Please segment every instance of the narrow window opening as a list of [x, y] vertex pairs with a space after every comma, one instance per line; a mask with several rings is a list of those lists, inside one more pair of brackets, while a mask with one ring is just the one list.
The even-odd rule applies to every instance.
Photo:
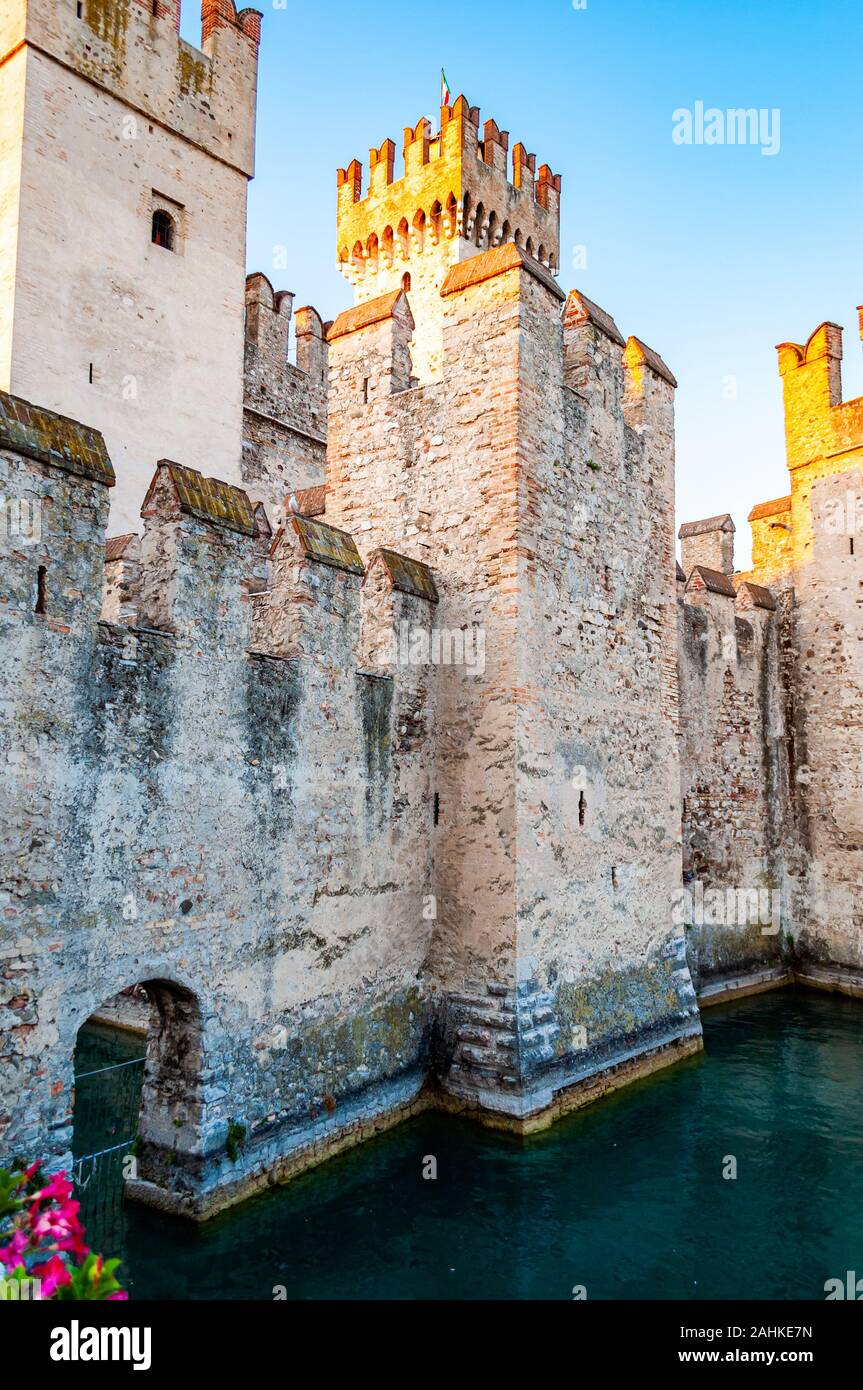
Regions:
[[38, 567], [37, 576], [37, 588], [35, 609], [34, 610], [37, 615], [45, 615], [47, 612], [47, 567], [43, 565]]
[[612, 888], [617, 892], [618, 886], [618, 877], [617, 870], [616, 866], [612, 866], [611, 873]]
[[158, 209], [153, 213], [152, 224], [152, 240], [154, 244], [170, 251], [174, 251], [175, 239], [175, 229], [173, 220], [168, 213], [162, 209]]
[[369, 402], [369, 378], [364, 378], [362, 388], [362, 396], [364, 404]]
[[402, 287], [405, 292], [409, 292], [411, 289], [411, 276], [410, 272], [406, 272], [402, 279]]
[[855, 553], [855, 548], [854, 539], [852, 536], [850, 539], [850, 554], [853, 556]]
[[585, 825], [586, 813], [586, 799], [584, 791], [582, 790], [579, 796], [579, 809], [578, 813], [579, 817], [579, 826], [582, 827]]
[[440, 800], [439, 793], [435, 792], [434, 795], [434, 809], [433, 811], [434, 825], [438, 827], [440, 815]]
[[78, 19], [81, 19], [83, 16], [83, 5], [82, 0], [78, 0], [76, 7], [76, 14]]
[[94, 367], [92, 361], [89, 365], [89, 384], [93, 385], [94, 381]]

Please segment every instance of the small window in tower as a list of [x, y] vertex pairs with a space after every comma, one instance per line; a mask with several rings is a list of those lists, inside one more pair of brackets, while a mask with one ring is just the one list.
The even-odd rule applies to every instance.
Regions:
[[586, 819], [586, 811], [587, 807], [585, 794], [583, 790], [581, 790], [579, 798], [579, 805], [578, 810], [579, 826], [584, 827]]
[[170, 251], [175, 251], [175, 224], [170, 215], [163, 209], [159, 208], [154, 211], [152, 219], [152, 243]]
[[402, 287], [405, 292], [409, 292], [411, 289], [411, 276], [410, 272], [406, 272], [402, 279]]
[[76, 7], [76, 14], [78, 19], [83, 18], [83, 5], [82, 0], [78, 0]]
[[161, 191], [153, 189], [151, 205], [151, 237], [152, 243], [179, 256], [185, 255], [185, 243], [188, 230], [186, 223], [186, 213], [183, 206]]
[[34, 608], [34, 612], [38, 615], [45, 615], [47, 612], [47, 567], [43, 565], [38, 567], [37, 575], [36, 602]]

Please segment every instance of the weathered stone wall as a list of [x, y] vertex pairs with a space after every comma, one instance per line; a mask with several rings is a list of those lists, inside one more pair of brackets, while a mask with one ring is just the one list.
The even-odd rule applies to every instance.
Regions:
[[[12, 346], [0, 359], [0, 387], [97, 426], [105, 433], [119, 478], [112, 505], [112, 532], [135, 529], [140, 502], [157, 460], [164, 456], [207, 468], [238, 483], [241, 478], [244, 275], [247, 185], [253, 170], [259, 16], [248, 10], [234, 22], [229, 4], [218, 7], [199, 53], [178, 37], [173, 16], [133, 0], [85, 0], [80, 20], [75, 5], [48, 0], [9, 0], [0, 53], [0, 110], [4, 111], [0, 211], [10, 232], [14, 218], [12, 185], [20, 179], [17, 264], [13, 276], [8, 269], [14, 238], [4, 237], [0, 342], [12, 331]], [[151, 242], [152, 216], [159, 207], [175, 222], [175, 252]], [[1, 61], [22, 39], [26, 47], [9, 63]], [[26, 66], [26, 88], [21, 108], [21, 71]]]
[[752, 538], [752, 568], [749, 576], [778, 591], [789, 587], [793, 581], [792, 568], [792, 548], [791, 495], [757, 505], [749, 514]]
[[301, 308], [296, 315], [296, 365], [287, 360], [293, 296], [288, 292], [275, 293], [268, 279], [259, 273], [247, 277], [246, 291], [244, 399], [243, 484], [253, 496], [262, 500], [274, 515], [283, 513], [285, 500], [289, 493], [323, 484], [326, 455], [328, 376], [328, 350], [323, 323], [314, 308]]
[[141, 584], [141, 544], [139, 535], [132, 533], [125, 536], [113, 538], [106, 544], [101, 617], [114, 624], [136, 625], [138, 620]]
[[801, 481], [799, 509], [806, 508], [811, 538], [806, 561], [795, 569], [793, 622], [798, 728], [802, 756], [798, 779], [801, 822], [806, 828], [806, 846], [810, 860], [806, 914], [794, 947], [803, 973], [817, 977], [825, 967], [863, 978], [863, 734], [860, 713], [863, 703], [863, 654], [859, 635], [863, 604], [863, 529], [856, 528], [852, 512], [863, 518], [863, 465], [854, 469]]
[[[41, 544], [5, 552], [0, 620], [4, 760], [14, 774], [4, 779], [3, 1022], [0, 1062], [0, 1146], [59, 1160], [69, 1151], [72, 1114], [72, 1061], [77, 1029], [104, 999], [130, 984], [147, 983], [160, 1025], [151, 1031], [140, 1154], [141, 1195], [205, 1207], [213, 1192], [291, 1161], [291, 1156], [410, 1105], [422, 1083], [428, 1006], [418, 979], [430, 937], [433, 700], [423, 665], [366, 673], [358, 665], [363, 569], [349, 544], [337, 564], [320, 560], [291, 528], [276, 543], [270, 588], [256, 598], [253, 640], [249, 581], [260, 565], [255, 513], [238, 489], [209, 489], [197, 476], [163, 466], [146, 501], [139, 625], [100, 623], [107, 488], [6, 447], [2, 452], [3, 484], [44, 498], [48, 512]], [[394, 600], [394, 617], [428, 625], [431, 604], [401, 593]], [[317, 551], [332, 554], [333, 532], [315, 522]], [[46, 611], [37, 612], [41, 564], [48, 567]]]
[[[444, 374], [433, 384], [415, 387], [406, 355], [415, 324], [397, 294], [364, 304], [338, 319], [330, 335], [331, 389], [326, 518], [352, 530], [362, 548], [393, 544], [430, 561], [441, 583], [440, 625], [483, 640], [483, 667], [445, 666], [439, 671], [438, 824], [435, 840], [437, 919], [429, 970], [447, 1001], [439, 1022], [438, 1070], [446, 1090], [469, 1104], [520, 1119], [544, 1112], [571, 1084], [672, 1043], [697, 1046], [700, 1029], [680, 931], [672, 928], [672, 898], [681, 874], [676, 726], [674, 559], [670, 524], [673, 477], [672, 377], [656, 357], [633, 339], [625, 352], [590, 326], [563, 354], [559, 289], [546, 270], [511, 246], [503, 246], [453, 268], [439, 291]], [[582, 396], [564, 386], [564, 374], [581, 379]]]
[[703, 562], [690, 574], [681, 613], [681, 659], [683, 802], [686, 878], [706, 888], [750, 888], [760, 883], [779, 898], [780, 931], [713, 923], [689, 932], [690, 960], [703, 997], [789, 974], [810, 983], [862, 993], [863, 785], [858, 711], [863, 693], [863, 665], [857, 636], [860, 626], [859, 534], [863, 528], [863, 401], [842, 401], [842, 330], [825, 323], [804, 346], [787, 342], [778, 348], [785, 403], [791, 495], [756, 505], [752, 510], [753, 568], [733, 578], [708, 570], [711, 524], [698, 523], [680, 530], [691, 559]]
[[722, 587], [719, 574], [695, 568], [680, 595], [680, 735], [684, 850], [682, 910], [685, 914], [688, 958], [699, 992], [705, 997], [757, 979], [779, 978], [785, 974], [784, 955], [799, 897], [799, 862], [795, 847], [789, 720], [781, 648], [784, 615], [768, 592], [747, 585]]
[[[560, 353], [560, 321], [536, 304], [524, 327], [520, 409], [519, 628], [521, 678], [518, 705], [518, 980], [535, 1027], [524, 1036], [521, 1063], [547, 1089], [656, 1047], [701, 1035], [680, 929], [673, 926], [671, 907], [680, 878], [676, 704], [673, 661], [675, 611], [672, 512], [674, 464], [673, 379], [661, 362], [634, 339], [623, 349], [615, 326], [598, 315], [573, 313], [587, 302], [574, 293], [567, 306], [565, 355]], [[537, 1028], [537, 1005], [551, 1011], [545, 1027]], [[561, 390], [564, 373], [574, 389]]]
[[[440, 632], [468, 638], [468, 646], [438, 671], [440, 735], [434, 772], [439, 821], [434, 834], [437, 915], [431, 973], [450, 996], [462, 994], [468, 981], [486, 997], [487, 986], [503, 999], [515, 990], [515, 789], [505, 770], [515, 756], [517, 652], [515, 527], [517, 434], [516, 391], [496, 390], [494, 385], [517, 377], [520, 327], [515, 305], [520, 275], [489, 279], [475, 304], [456, 294], [441, 302], [447, 371], [442, 382], [411, 389], [410, 345], [414, 321], [403, 295], [392, 295], [341, 317], [330, 334], [331, 385], [327, 477], [327, 518], [352, 530], [364, 554], [378, 546], [392, 546], [430, 562], [443, 580], [437, 620]], [[446, 1037], [445, 1066], [452, 1060], [452, 1045]]]
[[[784, 658], [793, 744], [792, 785], [797, 846], [807, 872], [800, 910], [793, 921], [792, 965], [800, 978], [861, 992], [863, 901], [863, 750], [859, 714], [863, 689], [863, 654], [860, 649], [861, 590], [860, 567], [863, 557], [863, 399], [843, 401], [841, 366], [843, 352], [841, 327], [827, 322], [803, 345], [788, 342], [779, 347], [779, 367], [783, 382], [791, 497], [756, 507], [752, 512], [754, 578], [786, 590], [783, 608]], [[775, 523], [776, 541], [765, 537], [764, 528]]]
[[730, 575], [733, 571], [735, 526], [729, 513], [694, 522], [683, 523], [678, 534], [681, 544], [681, 562], [685, 574], [689, 575], [696, 564], [700, 564], [720, 573]]

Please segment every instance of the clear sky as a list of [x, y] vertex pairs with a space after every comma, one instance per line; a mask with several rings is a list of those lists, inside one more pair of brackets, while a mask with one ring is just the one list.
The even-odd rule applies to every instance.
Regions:
[[[403, 127], [428, 114], [437, 126], [440, 68], [445, 67], [454, 96], [462, 92], [517, 140], [563, 175], [561, 283], [579, 288], [614, 315], [624, 336], [634, 332], [660, 352], [678, 376], [678, 522], [731, 510], [738, 528], [738, 566], [747, 564], [749, 507], [788, 491], [775, 343], [806, 338], [826, 318], [846, 326], [845, 396], [863, 395], [863, 359], [855, 309], [863, 299], [861, 65], [863, 22], [862, 0], [586, 0], [497, 1], [436, 0], [423, 4], [400, 0], [255, 0], [264, 15], [259, 102], [257, 175], [250, 196], [249, 269], [261, 269], [329, 319], [351, 302], [351, 290], [335, 270], [335, 170], [357, 156], [368, 168], [368, 149], [390, 135], [401, 153]], [[673, 114], [700, 101], [708, 108], [779, 109], [780, 153], [766, 157], [758, 146], [675, 144]], [[200, 42], [197, 0], [185, 0], [184, 34]], [[288, 270], [273, 270], [274, 248], [286, 247]], [[573, 269], [574, 248], [586, 247], [587, 268]]]

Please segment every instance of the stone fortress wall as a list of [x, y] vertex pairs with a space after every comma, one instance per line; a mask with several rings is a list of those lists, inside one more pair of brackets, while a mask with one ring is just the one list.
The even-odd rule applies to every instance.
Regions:
[[[293, 314], [293, 296], [289, 291], [275, 292], [269, 279], [260, 272], [246, 278], [244, 385], [244, 424], [242, 479], [244, 486], [268, 505], [273, 515], [281, 515], [286, 498], [293, 492], [324, 484], [326, 456], [328, 377], [327, 329], [316, 310], [307, 306]], [[295, 327], [296, 363], [289, 362], [287, 345], [293, 316]]]
[[790, 495], [756, 505], [750, 513], [754, 566], [744, 574], [733, 569], [733, 525], [726, 515], [681, 527], [683, 556], [680, 664], [684, 714], [682, 733], [685, 864], [687, 876], [711, 886], [765, 887], [780, 903], [781, 929], [774, 937], [756, 927], [728, 932], [710, 924], [690, 935], [690, 959], [703, 996], [788, 978], [853, 994], [863, 994], [861, 896], [863, 885], [863, 743], [861, 737], [863, 662], [860, 639], [863, 580], [860, 574], [863, 522], [863, 399], [842, 400], [842, 328], [827, 322], [803, 345], [788, 342], [777, 348], [784, 392]]
[[[110, 463], [99, 434], [4, 395], [0, 397], [1, 490], [42, 506], [42, 540], [4, 554], [0, 632], [3, 721], [3, 969], [0, 1128], [3, 1147], [60, 1161], [70, 1147], [73, 1099], [72, 1060], [77, 1029], [104, 999], [133, 983], [146, 983], [160, 1023], [151, 1033], [140, 1158], [142, 1175], [183, 1203], [289, 1160], [295, 1149], [313, 1150], [320, 1136], [370, 1126], [409, 1107], [424, 1080], [429, 1003], [420, 975], [433, 927], [424, 909], [432, 877], [433, 672], [408, 666], [389, 672], [358, 660], [362, 626], [429, 625], [437, 595], [424, 567], [389, 556], [372, 557], [365, 569], [350, 538], [319, 521], [293, 519], [274, 537], [243, 491], [161, 463], [145, 502], [137, 584], [129, 584], [126, 613], [101, 618]], [[233, 1168], [224, 1153], [230, 1123], [245, 1129], [245, 1160]]]

